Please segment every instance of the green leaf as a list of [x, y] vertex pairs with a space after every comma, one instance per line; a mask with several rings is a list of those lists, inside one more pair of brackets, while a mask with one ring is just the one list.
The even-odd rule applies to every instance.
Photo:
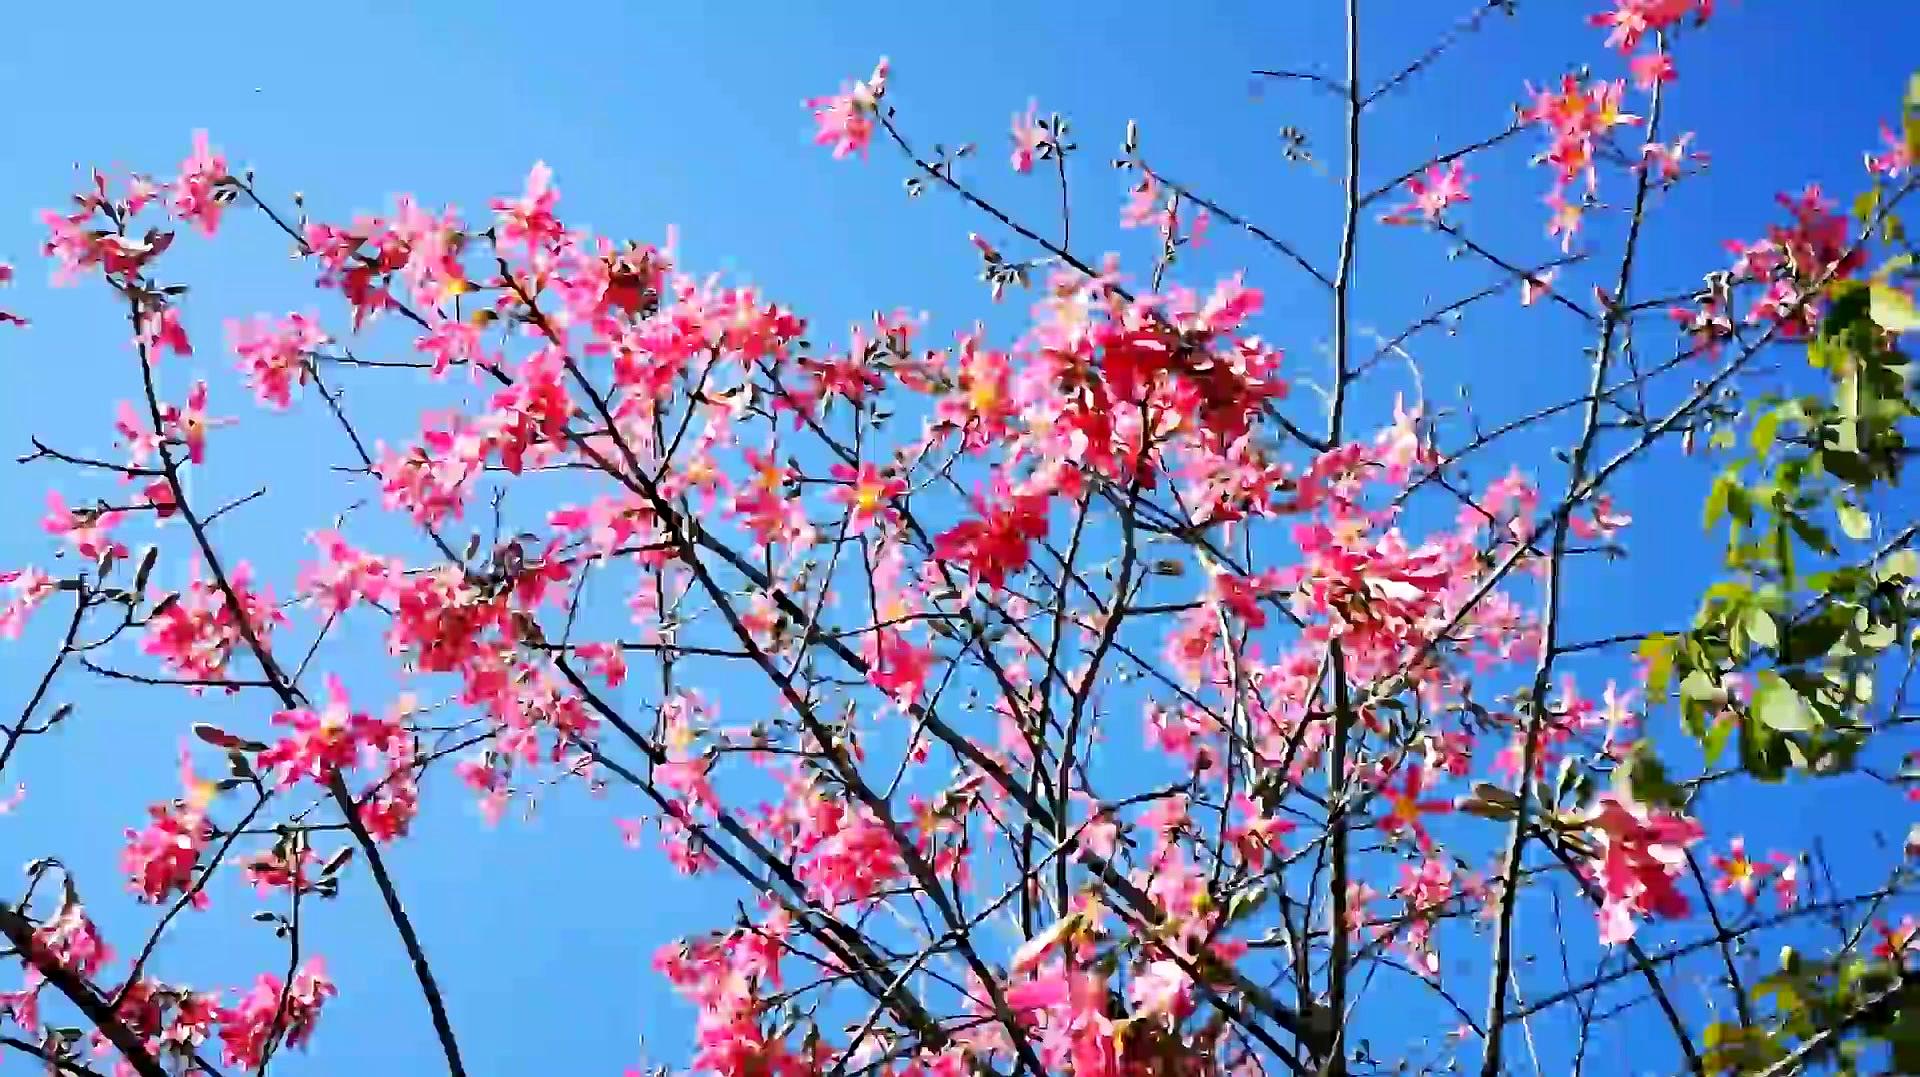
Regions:
[[1870, 188], [1856, 197], [1852, 207], [1852, 212], [1855, 218], [1863, 222], [1870, 219], [1878, 207], [1879, 201], [1879, 192], [1877, 188]]
[[1681, 687], [1682, 698], [1693, 700], [1717, 702], [1724, 698], [1724, 693], [1707, 672], [1695, 669], [1684, 678]]
[[1750, 435], [1751, 444], [1756, 454], [1763, 456], [1769, 452], [1775, 442], [1782, 417], [1779, 409], [1764, 411], [1756, 421]]
[[1797, 513], [1790, 513], [1787, 517], [1787, 522], [1805, 545], [1819, 553], [1831, 554], [1838, 551], [1825, 530]]
[[1756, 778], [1763, 781], [1778, 781], [1785, 773], [1785, 753], [1781, 735], [1757, 721], [1738, 722], [1738, 738], [1739, 754], [1743, 767]]
[[1864, 456], [1857, 452], [1828, 448], [1819, 453], [1819, 464], [1831, 474], [1857, 487], [1868, 487], [1873, 485], [1875, 480], [1874, 472]]
[[1871, 311], [1874, 321], [1884, 328], [1896, 334], [1920, 330], [1920, 309], [1916, 308], [1913, 298], [1901, 289], [1887, 284], [1877, 283], [1872, 286], [1871, 297]]
[[1685, 800], [1681, 790], [1669, 779], [1666, 767], [1652, 752], [1646, 741], [1642, 739], [1614, 771], [1616, 786], [1638, 803], [1663, 807], [1677, 806]]
[[1817, 728], [1816, 719], [1797, 692], [1776, 674], [1769, 671], [1761, 671], [1751, 709], [1753, 716], [1769, 728], [1788, 733], [1807, 732]]
[[1795, 664], [1824, 655], [1838, 642], [1851, 624], [1851, 615], [1837, 610], [1828, 610], [1815, 618], [1792, 626], [1781, 656], [1782, 663]]
[[1778, 647], [1778, 633], [1777, 626], [1773, 618], [1767, 611], [1756, 606], [1749, 608], [1744, 621], [1745, 632], [1754, 644], [1762, 648], [1772, 649]]
[[1655, 635], [1642, 642], [1637, 652], [1646, 662], [1646, 690], [1650, 698], [1656, 702], [1663, 702], [1669, 697], [1678, 641], [1669, 636]]
[[1727, 743], [1735, 729], [1736, 723], [1729, 721], [1717, 721], [1708, 725], [1700, 740], [1707, 764], [1711, 766], [1715, 765], [1725, 750]]
[[1878, 580], [1885, 581], [1903, 577], [1909, 580], [1920, 578], [1920, 556], [1911, 550], [1901, 550], [1887, 556], [1875, 570], [1875, 575]]
[[1723, 474], [1715, 478], [1703, 508], [1703, 529], [1712, 529], [1727, 511], [1730, 490], [1735, 481], [1731, 474]]
[[1845, 501], [1836, 502], [1835, 512], [1842, 531], [1850, 538], [1859, 541], [1865, 540], [1872, 534], [1872, 521], [1865, 511]]

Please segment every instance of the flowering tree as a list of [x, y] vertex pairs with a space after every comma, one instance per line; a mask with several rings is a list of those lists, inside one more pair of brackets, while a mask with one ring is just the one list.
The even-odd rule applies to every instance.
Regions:
[[[1579, 1072], [1595, 1028], [1636, 1021], [1640, 1061], [1671, 1071], [1791, 1073], [1814, 1065], [1916, 1071], [1912, 841], [1873, 862], [1775, 848], [1751, 809], [1791, 783], [1861, 783], [1903, 801], [1920, 525], [1893, 493], [1917, 413], [1899, 336], [1920, 328], [1898, 208], [1918, 180], [1920, 84], [1868, 160], [1850, 217], [1815, 187], [1793, 194], [1718, 266], [1648, 267], [1635, 258], [1671, 190], [1707, 180], [1705, 153], [1661, 121], [1686, 46], [1712, 47], [1712, 0], [1624, 0], [1593, 19], [1598, 74], [1557, 77], [1485, 139], [1375, 175], [1361, 168], [1369, 108], [1511, 5], [1492, 0], [1383, 80], [1364, 80], [1351, 0], [1344, 73], [1258, 72], [1339, 100], [1340, 244], [1325, 257], [1179, 183], [1126, 131], [1121, 222], [1150, 238], [1146, 260], [1099, 259], [1073, 244], [1068, 124], [1031, 106], [1012, 120], [1011, 171], [1059, 187], [1058, 221], [1016, 220], [963, 165], [970, 148], [919, 150], [890, 92], [889, 66], [807, 105], [834, 158], [898, 149], [913, 193], [951, 195], [982, 215], [971, 247], [991, 299], [1031, 302], [1024, 332], [934, 341], [903, 312], [816, 344], [801, 313], [645, 245], [569, 228], [545, 165], [476, 220], [402, 196], [389, 214], [326, 222], [237, 172], [203, 134], [175, 177], [102, 173], [45, 221], [56, 274], [98, 290], [133, 341], [107, 456], [29, 436], [24, 463], [49, 470], [45, 563], [1, 572], [0, 635], [46, 641], [52, 656], [0, 734], [10, 784], [85, 715], [58, 701], [67, 677], [179, 694], [178, 791], [125, 829], [121, 880], [81, 877], [47, 854], [0, 905], [16, 985], [0, 995], [0, 1044], [59, 1073], [253, 1073], [329, 1034], [329, 947], [398, 945], [451, 1074], [488, 1068], [461, 1050], [456, 984], [437, 979], [390, 864], [425, 796], [473, 798], [491, 823], [516, 802], [575, 787], [622, 805], [618, 836], [739, 887], [739, 913], [659, 952], [656, 969], [695, 1016], [689, 1068], [735, 1077], [793, 1074]], [[1705, 518], [1728, 553], [1693, 622], [1587, 639], [1567, 617], [1570, 590], [1627, 551], [1632, 521], [1609, 491], [1628, 469], [1698, 453], [1719, 463]], [[321, 506], [286, 535], [311, 547], [293, 579], [257, 575], [221, 525], [266, 495], [216, 496], [231, 426], [319, 410], [374, 507]], [[1497, 301], [1580, 324], [1587, 389], [1501, 418], [1435, 405], [1406, 344]], [[338, 302], [330, 312], [229, 312], [234, 378], [186, 382], [192, 303], [166, 255], [241, 227], [280, 231]], [[1357, 250], [1392, 227], [1430, 232], [1469, 287], [1395, 335], [1357, 339]], [[182, 918], [246, 915], [285, 942], [285, 965], [198, 987], [170, 978], [161, 941]], [[1322, 339], [1322, 327], [1265, 324], [1252, 278], [1177, 283], [1208, 231], [1241, 233], [1278, 286], [1325, 298], [1326, 361], [1285, 358], [1271, 338]], [[1546, 196], [1542, 258], [1489, 249], [1470, 228], [1476, 170], [1532, 167]], [[328, 938], [313, 907], [357, 886], [377, 892], [395, 940]], [[1523, 436], [1559, 445], [1554, 461], [1476, 484], [1467, 472]], [[357, 400], [411, 386], [425, 414], [413, 430], [370, 429]], [[92, 914], [122, 889], [151, 910], [144, 933], [107, 939]], [[268, 499], [311, 507], [297, 476]]]

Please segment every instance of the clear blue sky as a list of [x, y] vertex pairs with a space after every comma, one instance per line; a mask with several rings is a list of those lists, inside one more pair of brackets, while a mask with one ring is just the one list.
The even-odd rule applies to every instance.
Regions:
[[[92, 163], [170, 175], [200, 127], [272, 196], [300, 190], [320, 220], [384, 209], [397, 191], [476, 213], [544, 158], [556, 171], [568, 223], [649, 241], [677, 223], [686, 265], [745, 276], [831, 332], [875, 309], [929, 310], [938, 338], [979, 318], [1010, 332], [1017, 305], [988, 306], [964, 235], [1013, 240], [937, 194], [908, 203], [900, 160], [879, 145], [867, 166], [835, 162], [813, 145], [802, 101], [891, 58], [901, 123], [920, 143], [978, 141], [973, 176], [1021, 216], [1046, 223], [1054, 188], [1004, 169], [1007, 117], [1032, 97], [1074, 121], [1079, 248], [1148, 258], [1147, 238], [1114, 228], [1123, 184], [1107, 166], [1129, 117], [1139, 121], [1150, 161], [1293, 240], [1330, 267], [1339, 224], [1329, 175], [1282, 161], [1278, 129], [1297, 124], [1337, 172], [1334, 107], [1308, 88], [1253, 84], [1253, 67], [1338, 71], [1339, 4], [1298, 0], [1268, 4], [570, 5], [259, 5], [222, 11], [153, 4], [88, 15], [72, 5], [19, 5], [0, 62], [0, 251], [22, 270], [4, 304], [35, 319], [31, 331], [0, 334], [0, 448], [10, 460], [36, 432], [71, 450], [107, 453], [113, 402], [133, 390], [123, 323], [98, 287], [46, 288], [35, 209], [58, 205]], [[690, 928], [717, 925], [740, 892], [727, 882], [679, 880], [653, 852], [624, 850], [607, 819], [639, 808], [557, 795], [536, 820], [483, 829], [462, 790], [430, 785], [419, 834], [391, 855], [476, 1075], [614, 1071], [637, 1060], [643, 1034], [656, 1060], [682, 1059], [691, 1017], [648, 968], [654, 948]], [[1849, 193], [1916, 60], [1920, 7], [1899, 0], [1730, 1], [1711, 30], [1684, 43], [1669, 130], [1697, 129], [1714, 174], [1659, 207], [1643, 294], [1682, 290], [1722, 263], [1720, 240], [1760, 233], [1776, 192], [1814, 179]], [[151, 916], [118, 891], [117, 833], [176, 790], [170, 759], [189, 722], [208, 716], [251, 725], [259, 712], [162, 691], [107, 692], [74, 678], [62, 686], [80, 712], [62, 737], [31, 742], [14, 770], [32, 787], [27, 804], [0, 823], [0, 869], [49, 852], [68, 860], [116, 941], [130, 941]], [[1499, 131], [1523, 91], [1582, 61], [1621, 70], [1580, 17], [1600, 3], [1523, 0], [1517, 20], [1496, 19], [1413, 88], [1370, 111], [1366, 175], [1378, 183], [1440, 149]], [[212, 481], [235, 495], [273, 478], [275, 465], [345, 454], [315, 414], [270, 421], [252, 412], [231, 373], [219, 326], [229, 317], [316, 307], [335, 325], [339, 311], [258, 221], [238, 211], [216, 245], [183, 235], [169, 272], [195, 286], [185, 310], [219, 412], [249, 416], [232, 438], [249, 469]], [[364, 878], [336, 905], [315, 910], [312, 940], [342, 984], [311, 1055], [286, 1061], [287, 1074], [432, 1072], [438, 1063], [417, 991]], [[1698, 472], [1632, 472], [1623, 486], [1637, 559], [1597, 575], [1570, 612], [1578, 638], [1684, 617], [1706, 556], [1697, 536]], [[1439, 406], [1463, 380], [1491, 422], [1568, 394], [1584, 375], [1579, 327], [1550, 309], [1520, 312], [1510, 297], [1455, 338], [1431, 334], [1414, 346]], [[1356, 318], [1385, 334], [1488, 279], [1427, 233], [1366, 231]], [[1220, 227], [1211, 248], [1182, 270], [1191, 284], [1241, 264], [1270, 297], [1263, 329], [1303, 375], [1323, 368], [1324, 296], [1284, 263]], [[163, 948], [162, 974], [198, 984], [235, 983], [281, 965], [279, 946], [243, 919], [252, 895], [233, 878], [214, 886], [216, 907]], [[1530, 137], [1471, 168], [1483, 178], [1460, 218], [1478, 240], [1522, 263], [1549, 259]], [[344, 491], [275, 489], [277, 509], [236, 515], [224, 537], [287, 585], [302, 532], [345, 503]], [[1372, 0], [1362, 52], [1369, 82], [1402, 65], [1468, 4]], [[0, 568], [44, 560], [51, 548], [34, 527], [45, 486], [70, 474], [0, 465], [0, 497], [17, 508], [0, 532]], [[1793, 848], [1836, 804], [1797, 796], [1745, 824], [1754, 845]], [[0, 650], [0, 705], [11, 706], [46, 654], [46, 623], [24, 644]], [[1517, 445], [1475, 474], [1483, 481], [1517, 459], [1551, 488], [1561, 478], [1539, 444]], [[396, 443], [409, 437], [410, 414], [369, 396], [362, 412]], [[1846, 809], [1864, 821], [1889, 804], [1846, 786]], [[1392, 393], [1362, 409], [1361, 422], [1377, 421]], [[743, 721], [759, 700], [722, 700]]]

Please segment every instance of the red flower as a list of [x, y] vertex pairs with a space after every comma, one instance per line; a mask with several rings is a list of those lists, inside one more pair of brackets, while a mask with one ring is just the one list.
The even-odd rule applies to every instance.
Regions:
[[1030, 559], [1030, 543], [1046, 536], [1048, 499], [1044, 494], [1013, 494], [1003, 478], [996, 478], [992, 503], [979, 494], [973, 499], [980, 518], [962, 523], [935, 538], [933, 556], [963, 565], [972, 578], [997, 589], [1004, 588], [1007, 576], [1024, 568]]
[[1685, 849], [1702, 838], [1704, 831], [1697, 821], [1677, 814], [1630, 803], [1611, 793], [1599, 797], [1587, 823], [1597, 832], [1599, 851], [1594, 867], [1604, 898], [1600, 912], [1601, 940], [1609, 944], [1625, 941], [1635, 934], [1634, 915], [1685, 916], [1690, 910], [1688, 900], [1674, 885], [1685, 869]]

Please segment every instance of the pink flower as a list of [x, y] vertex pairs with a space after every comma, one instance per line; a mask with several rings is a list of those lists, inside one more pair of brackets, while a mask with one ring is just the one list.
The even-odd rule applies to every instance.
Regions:
[[303, 893], [313, 890], [312, 876], [319, 859], [310, 848], [302, 847], [297, 858], [281, 843], [269, 849], [252, 855], [239, 862], [249, 882], [263, 895], [277, 889], [292, 889], [296, 887]]
[[270, 1045], [284, 1041], [286, 1047], [302, 1048], [311, 1036], [320, 1012], [327, 999], [337, 995], [337, 989], [326, 973], [323, 959], [316, 957], [309, 959], [295, 975], [291, 985], [283, 991], [283, 982], [275, 975], [263, 973], [235, 1006], [218, 1009], [223, 1060], [226, 1065], [251, 1069], [259, 1065]]
[[899, 847], [889, 829], [862, 806], [845, 803], [816, 790], [808, 790], [795, 806], [797, 830], [794, 843], [797, 855], [794, 873], [813, 897], [828, 904], [868, 901], [904, 874]]
[[884, 473], [871, 463], [862, 463], [858, 469], [845, 464], [834, 464], [831, 475], [840, 482], [829, 494], [830, 498], [848, 509], [848, 535], [860, 534], [877, 521], [890, 521], [896, 516], [890, 501], [905, 494], [908, 487], [903, 480]]
[[628, 668], [622, 648], [616, 643], [588, 643], [574, 646], [574, 655], [584, 665], [603, 679], [609, 688], [617, 688], [624, 682]]
[[1881, 938], [1872, 951], [1876, 956], [1903, 964], [1908, 956], [1920, 949], [1920, 925], [1911, 914], [1903, 916], [1897, 927], [1889, 928], [1884, 919], [1877, 921], [1875, 927]]
[[500, 245], [510, 249], [517, 248], [531, 256], [537, 250], [546, 250], [558, 245], [565, 233], [552, 212], [560, 194], [551, 182], [551, 169], [542, 161], [534, 164], [527, 178], [523, 195], [518, 199], [495, 199], [490, 206], [498, 216], [495, 228]]
[[1265, 864], [1269, 854], [1278, 855], [1284, 852], [1284, 836], [1298, 827], [1290, 820], [1264, 814], [1259, 805], [1244, 793], [1236, 793], [1231, 804], [1238, 815], [1225, 831], [1225, 838], [1236, 847], [1247, 865], [1257, 870]]
[[430, 331], [416, 340], [415, 349], [433, 357], [432, 377], [442, 378], [450, 365], [480, 361], [482, 357], [482, 328], [471, 322], [453, 318], [439, 318], [432, 321]]
[[78, 901], [69, 900], [63, 902], [54, 917], [36, 929], [31, 943], [41, 953], [62, 967], [84, 978], [91, 979], [113, 958], [113, 949], [102, 940], [96, 927]]
[[1427, 814], [1443, 814], [1452, 811], [1452, 802], [1448, 799], [1423, 797], [1426, 787], [1426, 770], [1422, 764], [1415, 763], [1404, 767], [1404, 777], [1398, 790], [1392, 788], [1390, 780], [1384, 791], [1389, 807], [1387, 814], [1379, 820], [1380, 829], [1387, 834], [1410, 831], [1422, 852], [1429, 852], [1433, 847], [1433, 841], [1421, 818]]
[[1704, 23], [1712, 16], [1715, 0], [1615, 0], [1616, 9], [1590, 16], [1590, 25], [1611, 30], [1606, 41], [1607, 47], [1616, 48], [1623, 55], [1637, 49], [1645, 35], [1663, 30], [1690, 14], [1697, 14], [1697, 22]]
[[1678, 76], [1671, 56], [1663, 51], [1652, 51], [1635, 56], [1630, 62], [1629, 67], [1636, 87], [1644, 91], [1651, 91], [1658, 85], [1672, 81]]
[[1757, 863], [1750, 859], [1745, 850], [1743, 838], [1736, 836], [1730, 841], [1728, 854], [1713, 854], [1710, 859], [1711, 865], [1721, 874], [1714, 884], [1717, 892], [1737, 891], [1749, 904], [1756, 900], [1759, 886], [1772, 871], [1772, 865], [1763, 862]]
[[[212, 1035], [217, 1017], [217, 1000], [214, 996], [166, 984], [150, 978], [143, 977], [123, 987], [116, 1013], [128, 1029], [144, 1039], [149, 1051], [164, 1064], [193, 1052]], [[96, 1030], [88, 1036], [96, 1055], [105, 1056], [114, 1049], [104, 1034]], [[134, 1071], [131, 1066], [122, 1062], [115, 1065], [115, 1077], [126, 1077]]]
[[228, 177], [225, 156], [210, 151], [206, 131], [195, 131], [193, 153], [183, 162], [180, 177], [173, 186], [170, 205], [174, 213], [182, 219], [196, 223], [203, 233], [210, 236], [216, 232], [224, 205], [220, 192]]
[[328, 704], [319, 711], [291, 710], [275, 714], [274, 723], [290, 727], [293, 732], [259, 754], [259, 766], [273, 772], [281, 788], [291, 787], [302, 777], [324, 784], [332, 775], [355, 764], [363, 749], [383, 750], [403, 735], [396, 722], [352, 711], [344, 686], [336, 676], [328, 676]]
[[1012, 120], [1011, 131], [1014, 147], [1011, 157], [1011, 163], [1014, 170], [1022, 174], [1030, 172], [1039, 153], [1048, 143], [1047, 130], [1036, 121], [1037, 102], [1030, 101], [1025, 114], [1015, 114]]
[[1613, 508], [1611, 495], [1601, 494], [1594, 498], [1590, 513], [1572, 515], [1568, 521], [1569, 529], [1582, 541], [1599, 541], [1610, 540], [1623, 528], [1632, 522], [1632, 517]]
[[110, 553], [117, 557], [124, 557], [128, 554], [125, 545], [111, 539], [110, 532], [123, 521], [124, 513], [85, 508], [69, 509], [58, 491], [49, 490], [46, 499], [48, 511], [42, 520], [42, 527], [48, 534], [66, 537], [80, 555], [89, 560], [96, 560]]
[[1130, 189], [1128, 199], [1122, 208], [1120, 223], [1123, 228], [1152, 226], [1164, 231], [1172, 227], [1173, 217], [1171, 209], [1162, 204], [1161, 187], [1157, 179], [1150, 173], [1144, 173], [1141, 181]]
[[28, 617], [56, 587], [54, 581], [43, 572], [34, 567], [16, 570], [0, 571], [0, 586], [7, 596], [5, 601], [0, 603], [0, 639], [18, 639]]
[[359, 602], [377, 603], [386, 601], [395, 591], [403, 569], [397, 562], [357, 550], [334, 531], [322, 531], [312, 534], [311, 540], [319, 550], [321, 561], [303, 567], [298, 578], [298, 590], [329, 616], [345, 611]]
[[[161, 658], [170, 669], [185, 677], [210, 680], [222, 677], [234, 648], [246, 645], [245, 635], [222, 589], [214, 582], [199, 579], [197, 566], [194, 579], [169, 605], [149, 617], [143, 652]], [[268, 645], [273, 626], [286, 623], [287, 617], [277, 608], [270, 592], [251, 590], [250, 566], [243, 562], [235, 565], [227, 578], [242, 607], [255, 637], [263, 646]]]
[[[121, 854], [121, 870], [128, 878], [129, 888], [145, 902], [158, 904], [174, 892], [186, 892], [192, 885], [200, 856], [211, 836], [202, 808], [195, 805], [189, 802], [174, 802], [150, 807], [151, 819], [147, 826], [138, 830], [129, 828], [125, 833], [127, 843]], [[208, 895], [203, 891], [194, 898], [195, 907], [206, 907]]]
[[1128, 988], [1128, 997], [1135, 1017], [1164, 1018], [1174, 1026], [1194, 1009], [1193, 980], [1175, 960], [1160, 960], [1149, 963], [1146, 968], [1135, 974]]
[[1576, 201], [1567, 201], [1562, 189], [1556, 188], [1544, 200], [1550, 211], [1548, 229], [1548, 235], [1561, 237], [1561, 248], [1564, 253], [1570, 251], [1573, 240], [1583, 225], [1584, 206]]
[[1407, 181], [1406, 187], [1409, 200], [1393, 212], [1382, 216], [1382, 223], [1409, 224], [1419, 220], [1436, 223], [1448, 206], [1472, 200], [1465, 187], [1474, 178], [1464, 173], [1464, 162], [1456, 159], [1445, 166], [1437, 164], [1429, 167], [1424, 177], [1416, 177]]
[[157, 311], [149, 312], [142, 316], [140, 333], [137, 338], [138, 345], [147, 351], [150, 358], [157, 360], [164, 351], [170, 350], [178, 355], [187, 356], [193, 353], [176, 307], [169, 306]]
[[1687, 147], [1694, 137], [1694, 132], [1686, 132], [1670, 145], [1656, 142], [1647, 143], [1642, 149], [1643, 159], [1636, 167], [1641, 169], [1652, 168], [1662, 183], [1670, 183], [1680, 178], [1688, 164], [1705, 165], [1709, 160], [1709, 154], [1699, 151], [1689, 151]]
[[1004, 588], [1007, 576], [1024, 568], [1030, 559], [1030, 543], [1047, 535], [1047, 496], [1040, 494], [1013, 494], [1002, 476], [995, 479], [995, 502], [977, 494], [973, 500], [981, 518], [964, 522], [935, 537], [934, 556], [964, 566], [972, 578], [995, 588]]
[[361, 801], [358, 813], [359, 820], [376, 842], [388, 843], [406, 835], [418, 811], [417, 765], [414, 744], [410, 737], [401, 736], [391, 740], [378, 755], [380, 764], [375, 770], [374, 792]]
[[909, 642], [900, 632], [889, 629], [880, 629], [870, 636], [866, 647], [870, 682], [884, 693], [903, 711], [911, 707], [924, 691], [934, 658], [933, 648]]
[[1798, 860], [1786, 853], [1776, 852], [1770, 854], [1772, 873], [1771, 887], [1780, 910], [1785, 911], [1792, 908], [1797, 902], [1799, 897]]
[[1883, 123], [1880, 127], [1879, 134], [1884, 148], [1880, 154], [1865, 154], [1866, 167], [1869, 172], [1881, 175], [1890, 180], [1899, 179], [1913, 164], [1913, 157], [1906, 140]]
[[873, 118], [880, 98], [884, 95], [890, 63], [882, 57], [868, 81], [845, 86], [840, 94], [807, 100], [805, 106], [812, 109], [817, 128], [815, 142], [822, 145], [832, 145], [835, 160], [857, 153], [865, 156], [875, 129]]
[[228, 321], [227, 332], [231, 346], [240, 359], [239, 367], [261, 404], [281, 409], [290, 407], [292, 389], [303, 384], [307, 377], [306, 356], [328, 340], [311, 316], [289, 313], [276, 324], [262, 314], [246, 322]]
[[189, 461], [196, 464], [204, 463], [206, 434], [210, 426], [219, 425], [224, 421], [210, 419], [206, 413], [208, 386], [204, 380], [196, 380], [190, 388], [186, 405], [180, 408], [170, 405], [162, 405], [162, 418], [170, 434], [187, 447]]
[[1587, 819], [1599, 846], [1593, 867], [1603, 895], [1599, 916], [1601, 941], [1610, 945], [1633, 937], [1636, 915], [1679, 917], [1688, 914], [1690, 904], [1675, 885], [1686, 866], [1685, 850], [1704, 836], [1699, 822], [1684, 816], [1627, 802], [1614, 794], [1602, 794]]

